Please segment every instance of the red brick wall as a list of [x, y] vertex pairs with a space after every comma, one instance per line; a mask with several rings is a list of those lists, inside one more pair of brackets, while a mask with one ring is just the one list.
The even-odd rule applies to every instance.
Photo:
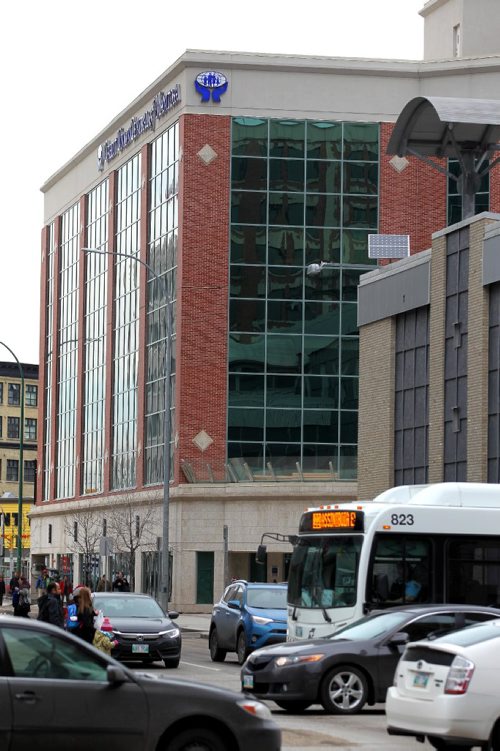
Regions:
[[[223, 466], [226, 448], [227, 358], [228, 316], [228, 265], [230, 185], [230, 118], [225, 116], [185, 115], [180, 120], [180, 141], [182, 148], [182, 159], [180, 167], [178, 276], [177, 282], [176, 403], [175, 429], [179, 437], [175, 457], [175, 482], [185, 482], [180, 468], [180, 460], [191, 462], [194, 468], [204, 468], [208, 462], [217, 470]], [[192, 440], [203, 429], [215, 442], [203, 453], [193, 444]], [[196, 153], [208, 143], [218, 155], [208, 166]]]
[[490, 174], [490, 212], [500, 213], [500, 163], [493, 167]]
[[[380, 130], [380, 176], [379, 191], [380, 199], [379, 232], [383, 234], [409, 234], [411, 255], [431, 247], [431, 234], [446, 226], [447, 208], [447, 189], [445, 176], [426, 164], [414, 157], [408, 157], [409, 164], [402, 173], [396, 172], [389, 162], [392, 157], [386, 153], [387, 145], [394, 126], [390, 123], [382, 123]], [[443, 161], [435, 160], [440, 164], [444, 165]]]

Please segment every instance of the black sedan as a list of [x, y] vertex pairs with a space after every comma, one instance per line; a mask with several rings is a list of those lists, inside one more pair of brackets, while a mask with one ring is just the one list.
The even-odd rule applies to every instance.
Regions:
[[242, 690], [259, 698], [273, 700], [282, 708], [291, 712], [303, 711], [312, 704], [321, 703], [326, 712], [334, 714], [353, 714], [359, 712], [366, 703], [370, 705], [384, 701], [388, 687], [392, 684], [396, 666], [406, 643], [439, 635], [479, 622], [500, 617], [500, 610], [486, 607], [461, 605], [413, 606], [409, 605], [373, 613], [342, 629], [327, 639], [294, 642], [258, 649], [249, 656], [241, 671]]
[[280, 730], [272, 720], [269, 709], [261, 703], [235, 693], [191, 682], [133, 672], [80, 639], [49, 624], [5, 615], [0, 620], [0, 749], [36, 749], [42, 751], [86, 751], [90, 748], [100, 751], [159, 751], [226, 751], [279, 751], [281, 744]]
[[175, 668], [179, 665], [181, 653], [181, 630], [171, 621], [179, 616], [176, 611], [170, 611], [168, 617], [155, 600], [147, 595], [128, 593], [94, 593], [93, 598], [94, 608], [102, 612], [106, 619], [102, 630], [109, 632], [118, 643], [112, 652], [112, 656], [122, 661], [140, 660], [145, 664], [162, 660], [167, 668]]

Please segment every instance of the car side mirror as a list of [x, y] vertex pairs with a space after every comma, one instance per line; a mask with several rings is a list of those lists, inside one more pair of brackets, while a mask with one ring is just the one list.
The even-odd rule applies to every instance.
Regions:
[[229, 600], [227, 604], [229, 608], [237, 610], [239, 610], [241, 609], [240, 602], [237, 600]]
[[409, 636], [407, 632], [396, 632], [389, 641], [390, 646], [402, 646], [406, 645], [409, 641]]
[[119, 685], [129, 681], [128, 677], [124, 670], [119, 666], [112, 665], [108, 665], [107, 670], [107, 678], [108, 682], [112, 685]]
[[179, 616], [179, 612], [174, 610], [170, 611], [168, 611], [168, 617], [172, 620], [177, 619]]

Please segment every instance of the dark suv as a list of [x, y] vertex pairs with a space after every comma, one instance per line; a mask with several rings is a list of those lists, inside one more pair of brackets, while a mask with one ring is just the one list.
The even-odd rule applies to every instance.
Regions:
[[257, 648], [286, 641], [287, 628], [287, 585], [275, 583], [254, 583], [243, 580], [236, 580], [228, 586], [219, 602], [214, 605], [210, 626], [209, 637], [210, 656], [213, 661], [224, 661], [227, 651], [236, 652], [239, 664], [243, 664], [250, 652]]

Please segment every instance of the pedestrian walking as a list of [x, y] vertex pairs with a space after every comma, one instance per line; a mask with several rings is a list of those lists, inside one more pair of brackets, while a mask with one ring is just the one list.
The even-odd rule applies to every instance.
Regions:
[[122, 571], [119, 571], [114, 581], [112, 586], [112, 590], [118, 592], [130, 592], [130, 586], [128, 581], [124, 575]]
[[20, 588], [20, 577], [19, 572], [13, 572], [12, 576], [9, 583], [9, 590], [12, 596], [15, 590]]
[[96, 591], [101, 592], [110, 592], [112, 588], [111, 585], [110, 581], [108, 580], [104, 574], [99, 578], [96, 589]]
[[38, 620], [44, 621], [60, 627], [64, 629], [64, 614], [63, 607], [61, 602], [59, 586], [57, 582], [50, 582], [47, 587], [47, 592], [40, 597], [38, 601], [39, 612], [38, 615]]
[[4, 605], [3, 604], [3, 599], [6, 593], [6, 587], [4, 577], [3, 575], [0, 575], [0, 606]]
[[41, 597], [46, 591], [46, 585], [45, 581], [46, 575], [46, 569], [42, 569], [37, 578], [35, 585], [36, 592], [37, 598]]
[[23, 617], [29, 618], [29, 613], [31, 609], [31, 605], [30, 600], [29, 593], [28, 589], [24, 588], [20, 590], [16, 605], [14, 608], [14, 616]]
[[77, 607], [77, 617], [79, 626], [73, 633], [78, 636], [88, 643], [92, 644], [95, 636], [96, 629], [94, 625], [94, 618], [97, 614], [92, 605], [90, 588], [83, 586], [78, 588], [74, 593], [74, 601]]
[[72, 583], [67, 575], [64, 575], [62, 580], [59, 584], [61, 592], [61, 598], [63, 603], [69, 604], [70, 600], [70, 596], [72, 595], [73, 591], [73, 587]]

